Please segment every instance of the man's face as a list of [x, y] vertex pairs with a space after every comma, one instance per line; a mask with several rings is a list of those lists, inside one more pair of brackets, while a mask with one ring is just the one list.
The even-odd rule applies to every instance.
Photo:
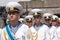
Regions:
[[57, 21], [55, 20], [53, 20], [52, 23], [52, 25], [56, 26], [57, 25]]
[[60, 22], [58, 22], [58, 26], [60, 26]]
[[28, 22], [25, 23], [29, 26], [29, 29], [32, 25], [32, 21]]
[[45, 24], [50, 25], [51, 24], [51, 20], [47, 19], [45, 19]]
[[14, 21], [18, 19], [19, 13], [17, 12], [8, 12], [8, 17], [10, 21]]
[[37, 16], [38, 17], [34, 17], [34, 23], [39, 24], [40, 22], [41, 17]]

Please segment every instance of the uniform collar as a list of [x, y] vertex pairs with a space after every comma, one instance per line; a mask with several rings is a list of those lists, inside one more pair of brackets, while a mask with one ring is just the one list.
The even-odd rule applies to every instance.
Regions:
[[33, 25], [34, 27], [37, 26], [37, 27], [40, 26], [44, 25], [42, 24], [44, 23], [40, 23], [38, 26], [35, 24]]
[[[56, 27], [58, 27], [58, 25], [54, 26]], [[55, 25], [51, 25], [53, 26]]]
[[36, 30], [37, 31], [42, 27], [43, 23], [39, 23], [41, 24], [37, 26], [35, 23], [33, 26]]
[[53, 27], [52, 26], [52, 24], [48, 25], [49, 28]]
[[46, 25], [50, 28], [52, 27], [52, 24], [48, 25], [44, 23]]
[[10, 23], [9, 27], [11, 28], [14, 27], [19, 27], [20, 23], [21, 25], [22, 23], [18, 21], [18, 24], [14, 26], [13, 27]]

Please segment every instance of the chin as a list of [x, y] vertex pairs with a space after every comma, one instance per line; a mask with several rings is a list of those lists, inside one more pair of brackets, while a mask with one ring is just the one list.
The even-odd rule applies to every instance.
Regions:
[[35, 23], [38, 24], [38, 22]]
[[14, 19], [11, 19], [11, 21], [14, 21]]

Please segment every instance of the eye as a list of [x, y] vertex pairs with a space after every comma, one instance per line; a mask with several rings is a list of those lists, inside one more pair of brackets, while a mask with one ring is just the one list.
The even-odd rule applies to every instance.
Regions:
[[49, 18], [51, 18], [50, 15]]
[[46, 18], [45, 16], [44, 18]]

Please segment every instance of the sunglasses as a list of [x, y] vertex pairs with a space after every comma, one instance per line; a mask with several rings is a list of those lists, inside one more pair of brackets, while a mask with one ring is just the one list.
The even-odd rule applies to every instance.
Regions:
[[52, 22], [56, 22], [58, 20], [52, 20]]
[[32, 21], [27, 21], [28, 23], [32, 23]]
[[34, 19], [39, 18], [41, 18], [41, 16], [34, 16]]
[[[48, 18], [52, 19], [51, 18], [49, 15]], [[47, 17], [43, 17], [46, 19]]]
[[14, 12], [8, 12], [9, 15], [13, 14], [14, 16], [16, 13], [20, 13], [16, 11], [12, 11]]
[[60, 22], [57, 23], [60, 24]]
[[52, 19], [45, 19], [46, 21], [50, 21]]

